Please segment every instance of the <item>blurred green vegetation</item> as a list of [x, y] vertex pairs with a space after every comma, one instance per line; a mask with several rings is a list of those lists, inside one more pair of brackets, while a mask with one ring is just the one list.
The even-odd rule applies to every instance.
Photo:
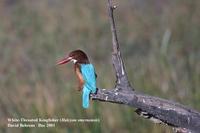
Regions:
[[[98, 86], [105, 88], [112, 88], [115, 80], [111, 60], [111, 51], [112, 49], [110, 27], [107, 15], [106, 0], [29, 0], [1, 0], [0, 3], [0, 108], [0, 132], [21, 132], [25, 133], [50, 132], [108, 132], [164, 133], [172, 133], [171, 129], [162, 125], [157, 125], [138, 117], [134, 112], [134, 109], [126, 106], [92, 101], [90, 108], [85, 111], [81, 106], [81, 93], [76, 91], [77, 86], [77, 82], [71, 65], [60, 67], [55, 66], [56, 61], [61, 58], [70, 51], [76, 49], [82, 49], [87, 52], [96, 68], [98, 76]], [[157, 0], [116, 0], [115, 3], [119, 5], [116, 11], [116, 20], [122, 52], [129, 78], [136, 89], [148, 94], [176, 101], [200, 111], [200, 44], [200, 0]], [[6, 128], [7, 118], [9, 117], [19, 118], [23, 117], [32, 118], [38, 117], [45, 118], [99, 118], [101, 123], [68, 123], [65, 125], [58, 125], [54, 128], [39, 129], [33, 128]]]

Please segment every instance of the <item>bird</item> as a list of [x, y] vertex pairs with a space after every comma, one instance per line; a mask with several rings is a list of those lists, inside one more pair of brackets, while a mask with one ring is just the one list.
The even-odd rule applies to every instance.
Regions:
[[59, 61], [58, 60], [57, 65], [61, 65], [65, 64], [69, 62], [72, 62], [74, 65], [74, 70], [79, 82], [78, 89], [78, 91], [81, 91], [82, 89], [82, 107], [86, 109], [90, 107], [89, 106], [90, 93], [96, 93], [97, 90], [96, 85], [96, 79], [97, 77], [95, 69], [93, 65], [94, 64], [91, 64], [88, 57], [86, 53], [81, 50], [78, 49], [78, 50], [71, 51], [68, 55]]

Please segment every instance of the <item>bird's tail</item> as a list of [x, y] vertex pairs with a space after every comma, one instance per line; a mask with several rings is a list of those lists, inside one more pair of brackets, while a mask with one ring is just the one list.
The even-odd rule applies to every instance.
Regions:
[[86, 87], [83, 88], [82, 100], [82, 104], [83, 108], [86, 108], [86, 110], [89, 106], [89, 99], [90, 91], [92, 90], [90, 90]]

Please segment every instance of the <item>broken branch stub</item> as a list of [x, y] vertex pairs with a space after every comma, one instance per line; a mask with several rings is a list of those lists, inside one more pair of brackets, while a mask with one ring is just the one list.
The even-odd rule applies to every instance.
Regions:
[[124, 64], [122, 59], [120, 50], [119, 49], [119, 44], [118, 40], [116, 27], [115, 22], [114, 16], [113, 14], [113, 10], [116, 9], [116, 6], [113, 6], [111, 0], [108, 0], [108, 10], [109, 18], [111, 26], [112, 37], [113, 51], [112, 57], [113, 65], [115, 69], [116, 79], [117, 79], [116, 81], [116, 85], [115, 87], [120, 90], [125, 90], [124, 88], [126, 88], [126, 90], [133, 90], [131, 87], [131, 86], [128, 80], [127, 73], [126, 73]]

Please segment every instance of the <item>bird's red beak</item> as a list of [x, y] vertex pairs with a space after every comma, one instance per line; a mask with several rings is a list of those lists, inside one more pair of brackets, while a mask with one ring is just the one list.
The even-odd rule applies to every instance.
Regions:
[[57, 65], [60, 65], [68, 63], [72, 58], [71, 57], [67, 57], [63, 59], [58, 62]]

